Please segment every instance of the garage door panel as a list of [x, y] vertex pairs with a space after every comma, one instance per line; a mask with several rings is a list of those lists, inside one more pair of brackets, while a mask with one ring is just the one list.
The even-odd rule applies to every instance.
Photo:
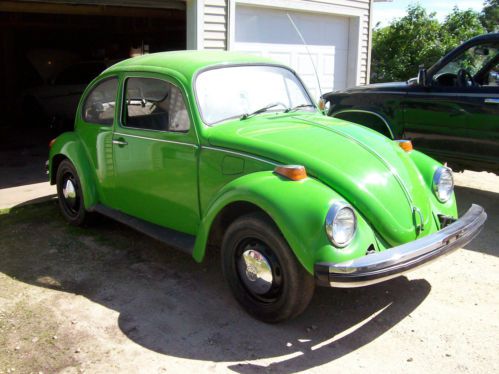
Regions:
[[336, 89], [346, 88], [346, 66], [347, 56], [345, 52], [341, 56], [337, 56], [334, 46], [308, 46], [307, 49], [303, 44], [295, 45], [289, 45], [262, 43], [237, 43], [235, 48], [239, 51], [255, 55], [268, 57], [278, 62], [291, 67], [298, 73], [307, 87], [314, 99], [318, 99], [320, 94], [314, 69], [312, 62], [313, 60], [318, 73], [322, 91], [324, 93]]
[[315, 100], [320, 96], [314, 65], [319, 77], [322, 93], [337, 89], [346, 88], [347, 76], [349, 19], [345, 17], [308, 13], [288, 12], [307, 42], [307, 46], [304, 46], [296, 31], [293, 27], [284, 10], [278, 10], [237, 5], [236, 10], [236, 35], [233, 49], [271, 58], [276, 61], [292, 67], [301, 77]]
[[311, 45], [333, 45], [341, 49], [348, 49], [348, 38], [344, 38], [349, 34], [349, 17], [325, 15], [314, 13], [303, 13], [237, 5], [236, 12], [236, 29], [235, 38], [236, 42], [249, 42], [274, 43], [278, 40], [282, 44], [301, 44], [301, 40], [286, 14], [291, 16], [307, 43]]

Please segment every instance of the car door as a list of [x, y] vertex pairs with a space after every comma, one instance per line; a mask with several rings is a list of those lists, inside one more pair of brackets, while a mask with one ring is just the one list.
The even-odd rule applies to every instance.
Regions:
[[116, 119], [117, 114], [116, 105], [118, 94], [119, 81], [117, 76], [107, 76], [96, 82], [87, 90], [75, 121], [76, 130], [81, 140], [94, 171], [95, 171], [96, 181], [95, 188], [100, 202], [106, 205], [110, 203], [109, 198], [113, 192], [113, 185], [114, 171], [112, 155], [112, 147], [113, 125]]
[[497, 56], [498, 52], [497, 43], [487, 43], [472, 46], [451, 59], [435, 72], [428, 87], [412, 86], [404, 103], [405, 125], [405, 137], [412, 140], [416, 148], [435, 157], [441, 161], [455, 162], [463, 166], [481, 164], [485, 166], [499, 162], [499, 87], [491, 85], [484, 81], [475, 83], [474, 78], [481, 68]]
[[198, 147], [196, 133], [188, 112], [182, 90], [176, 82], [163, 76], [141, 74], [125, 76], [122, 85], [122, 94], [121, 115], [115, 126], [113, 137], [113, 154], [115, 174], [115, 188], [112, 206], [125, 213], [159, 225], [190, 234], [195, 234], [199, 223], [197, 165]]

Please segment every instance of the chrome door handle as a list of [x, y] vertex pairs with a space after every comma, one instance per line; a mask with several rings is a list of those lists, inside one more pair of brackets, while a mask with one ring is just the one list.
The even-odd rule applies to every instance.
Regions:
[[122, 146], [128, 145], [128, 144], [125, 140], [119, 139], [114, 139], [113, 138], [112, 143], [117, 145]]
[[486, 98], [484, 101], [485, 103], [492, 104], [499, 104], [499, 98]]

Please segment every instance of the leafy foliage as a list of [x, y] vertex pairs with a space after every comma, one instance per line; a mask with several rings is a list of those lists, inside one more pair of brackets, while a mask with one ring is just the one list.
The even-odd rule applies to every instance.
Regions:
[[[427, 67], [432, 65], [441, 57], [466, 40], [486, 32], [481, 22], [480, 14], [471, 10], [460, 11], [456, 6], [442, 24], [437, 20], [434, 13], [428, 13], [421, 5], [410, 5], [407, 11], [407, 15], [395, 21], [387, 27], [374, 29], [372, 47], [371, 82], [378, 82], [406, 80], [417, 75], [418, 68], [421, 64]], [[494, 3], [499, 0], [487, 0]]]
[[499, 0], [485, 0], [483, 9], [480, 15], [480, 20], [485, 28], [489, 32], [499, 32]]

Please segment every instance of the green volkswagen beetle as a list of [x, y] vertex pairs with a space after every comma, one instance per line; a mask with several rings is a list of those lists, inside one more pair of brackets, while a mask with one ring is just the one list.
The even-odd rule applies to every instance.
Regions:
[[451, 170], [412, 148], [409, 141], [393, 141], [365, 127], [325, 116], [315, 105], [300, 79], [291, 69], [263, 58], [225, 52], [184, 51], [153, 54], [126, 60], [107, 69], [88, 86], [80, 101], [73, 131], [61, 135], [51, 143], [49, 166], [50, 183], [56, 184], [62, 214], [72, 225], [82, 225], [94, 211], [111, 217], [190, 255], [198, 262], [214, 254], [209, 245], [221, 246], [222, 270], [234, 296], [248, 313], [266, 322], [276, 322], [298, 316], [309, 304], [316, 285], [336, 287], [359, 287], [392, 278], [468, 243], [480, 232], [487, 215], [480, 206], [474, 205], [458, 220]]

